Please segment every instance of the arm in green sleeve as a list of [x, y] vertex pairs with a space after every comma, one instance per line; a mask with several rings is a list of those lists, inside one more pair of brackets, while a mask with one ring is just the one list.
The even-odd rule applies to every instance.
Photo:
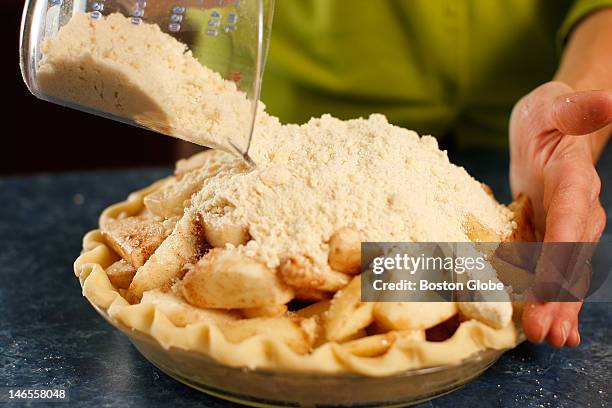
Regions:
[[559, 51], [563, 50], [572, 31], [580, 22], [594, 12], [606, 8], [612, 8], [612, 0], [577, 0], [570, 9], [566, 17], [557, 34], [557, 47]]

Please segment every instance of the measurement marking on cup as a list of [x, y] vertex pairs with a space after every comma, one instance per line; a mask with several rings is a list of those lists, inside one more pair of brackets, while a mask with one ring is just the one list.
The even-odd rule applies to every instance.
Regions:
[[[134, 8], [132, 11], [131, 15], [133, 18], [132, 20], [135, 18], [140, 18], [144, 17], [146, 4], [146, 1], [138, 1], [134, 3]], [[132, 21], [134, 24], [139, 24], [143, 21], [141, 20], [140, 22], [136, 23]]]
[[184, 15], [186, 11], [186, 8], [182, 6], [176, 6], [172, 8], [172, 13], [170, 17], [170, 22], [168, 26], [169, 31], [174, 32], [178, 32], [182, 29], [180, 23], [182, 22]]
[[[98, 1], [93, 1], [91, 4], [91, 11], [89, 15], [92, 20], [98, 20], [103, 17], [102, 16], [102, 12], [104, 11], [105, 5], [105, 1], [107, 0], [96, 0]], [[59, 0], [62, 1], [63, 3], [63, 0]]]

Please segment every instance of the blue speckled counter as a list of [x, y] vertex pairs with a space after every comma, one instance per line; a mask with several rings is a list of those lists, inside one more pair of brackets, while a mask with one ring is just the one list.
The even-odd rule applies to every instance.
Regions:
[[[148, 169], [105, 172], [0, 178], [0, 386], [62, 386], [70, 389], [71, 405], [87, 407], [107, 406], [152, 407], [162, 406], [183, 407], [226, 407], [232, 404], [199, 393], [169, 378], [141, 357], [125, 336], [103, 321], [81, 295], [79, 284], [72, 271], [72, 264], [81, 249], [81, 238], [86, 231], [96, 227], [98, 215], [104, 207], [122, 199], [131, 191], [167, 174], [170, 169]], [[545, 346], [525, 344], [508, 353], [481, 377], [458, 391], [421, 405], [425, 407], [573, 407], [580, 406], [601, 407], [612, 406], [612, 398], [609, 387], [612, 382], [612, 305], [608, 303], [586, 304], [581, 316], [582, 345], [576, 349], [553, 350]], [[505, 158], [477, 154], [471, 157], [458, 158], [475, 176], [491, 185], [501, 200], [508, 200]], [[609, 215], [612, 208], [612, 192], [608, 185], [612, 177], [612, 149], [608, 149], [601, 162], [606, 163], [600, 170], [604, 184], [603, 200]]]

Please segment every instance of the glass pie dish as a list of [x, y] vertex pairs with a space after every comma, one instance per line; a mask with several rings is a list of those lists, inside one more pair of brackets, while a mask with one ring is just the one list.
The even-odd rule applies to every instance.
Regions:
[[[166, 178], [131, 194], [128, 198], [105, 209], [100, 218], [100, 228], [87, 233], [83, 240], [83, 250], [73, 266], [85, 296], [95, 309], [116, 328], [125, 333], [144, 357], [173, 378], [205, 393], [252, 406], [398, 406], [418, 403], [450, 392], [479, 376], [507, 350], [522, 340], [519, 328], [510, 320], [498, 328], [466, 315], [459, 316], [457, 305], [440, 301], [418, 309], [419, 304], [361, 302], [360, 277], [355, 276], [329, 299], [317, 300], [307, 305], [286, 305], [274, 316], [249, 315], [253, 310], [240, 306], [196, 307], [188, 301], [189, 292], [177, 292], [176, 288], [185, 289], [188, 275], [166, 284], [158, 279], [183, 260], [180, 250], [200, 246], [201, 228], [185, 228], [180, 220], [192, 218], [185, 214], [170, 228], [174, 231], [166, 236], [165, 223], [152, 216], [145, 203], [154, 203], [152, 199], [177, 188], [190, 180], [184, 162], [177, 166], [177, 176]], [[243, 269], [225, 263], [223, 268], [206, 275], [207, 283], [228, 272], [242, 273], [242, 279], [251, 282], [258, 269]], [[394, 331], [379, 325], [393, 315], [392, 307], [411, 306], [395, 314], [411, 321]], [[222, 293], [224, 302], [236, 292], [241, 300], [245, 291], [227, 291], [227, 285], [207, 294], [209, 300]], [[216, 167], [207, 162], [215, 158], [215, 154], [206, 152], [200, 158], [206, 162], [194, 172], [197, 177]], [[215, 247], [200, 260], [214, 262], [223, 259]], [[130, 291], [142, 284], [142, 297], [130, 299]], [[249, 291], [261, 295], [267, 288], [248, 286]], [[236, 254], [232, 254], [242, 267], [250, 263]], [[442, 329], [444, 336], [435, 335], [435, 328]], [[243, 282], [233, 276], [234, 285]]]
[[[496, 362], [507, 349], [498, 350], [490, 349], [481, 351], [463, 360], [460, 364], [439, 366], [410, 370], [388, 376], [372, 377], [346, 373], [331, 374], [291, 372], [233, 367], [221, 364], [205, 354], [173, 347], [166, 349], [152, 336], [126, 326], [110, 317], [106, 310], [99, 307], [89, 300], [94, 309], [114, 327], [126, 335], [138, 351], [150, 362], [170, 377], [192, 388], [215, 397], [250, 406], [315, 406], [319, 407], [366, 406], [392, 407], [414, 405], [450, 393], [475, 379]], [[519, 343], [524, 340], [523, 334], [519, 331]], [[85, 283], [82, 277], [79, 283]]]

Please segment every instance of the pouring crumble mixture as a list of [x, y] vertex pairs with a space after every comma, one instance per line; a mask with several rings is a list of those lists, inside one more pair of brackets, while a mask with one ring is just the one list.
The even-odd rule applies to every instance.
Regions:
[[[258, 167], [251, 169], [239, 159], [220, 151], [208, 151], [179, 162], [174, 176], [163, 180], [104, 211], [100, 220], [100, 228], [84, 238], [84, 252], [74, 264], [85, 294], [92, 303], [108, 311], [110, 318], [151, 335], [166, 347], [177, 347], [202, 352], [228, 365], [331, 372], [351, 371], [369, 375], [385, 375], [407, 369], [458, 362], [479, 350], [511, 348], [517, 342], [510, 303], [481, 304], [429, 303], [361, 303], [360, 298], [360, 241], [500, 241], [516, 239], [529, 227], [529, 206], [523, 199], [511, 210], [495, 201], [488, 191], [462, 168], [451, 164], [434, 139], [389, 124], [384, 116], [375, 114], [366, 119], [342, 121], [326, 115], [302, 125], [283, 125], [262, 110], [258, 115], [250, 153]], [[138, 121], [140, 97], [147, 96], [158, 126], [161, 118], [174, 128], [188, 126], [195, 142], [218, 146], [215, 136], [231, 134], [239, 120], [243, 94], [193, 59], [180, 43], [151, 25], [132, 26], [124, 16], [112, 15], [96, 22], [77, 15], [43, 46], [39, 82], [51, 94], [91, 106], [108, 104], [108, 89], [124, 111]], [[135, 42], [160, 51], [148, 54], [146, 62], [136, 64], [133, 56], [126, 52]], [[169, 81], [189, 81], [193, 89], [175, 84], [171, 98], [163, 81], [147, 82], [164, 71]], [[122, 81], [109, 83], [111, 77], [96, 76], [101, 67], [122, 73]], [[310, 304], [303, 309], [289, 311], [287, 305], [294, 299]], [[82, 41], [66, 41], [66, 36], [86, 33]], [[437, 329], [451, 327], [445, 338], [436, 337]], [[106, 91], [90, 96], [93, 84]], [[182, 91], [196, 92], [199, 104], [191, 103], [193, 95]], [[130, 92], [137, 88], [138, 99], [131, 100]], [[278, 350], [271, 355], [264, 344]]]
[[[123, 15], [115, 13], [94, 21], [85, 12], [74, 15], [68, 23], [59, 30], [57, 36], [44, 40], [41, 46], [42, 56], [37, 73], [37, 82], [43, 93], [102, 112], [129, 119], [142, 126], [198, 144], [234, 152], [227, 142], [236, 134], [245, 134], [250, 128], [251, 103], [244, 93], [237, 91], [235, 83], [225, 80], [217, 73], [205, 67], [196, 60], [184, 44], [166, 34], [155, 24], [134, 25]], [[260, 112], [264, 109], [260, 102]]]

